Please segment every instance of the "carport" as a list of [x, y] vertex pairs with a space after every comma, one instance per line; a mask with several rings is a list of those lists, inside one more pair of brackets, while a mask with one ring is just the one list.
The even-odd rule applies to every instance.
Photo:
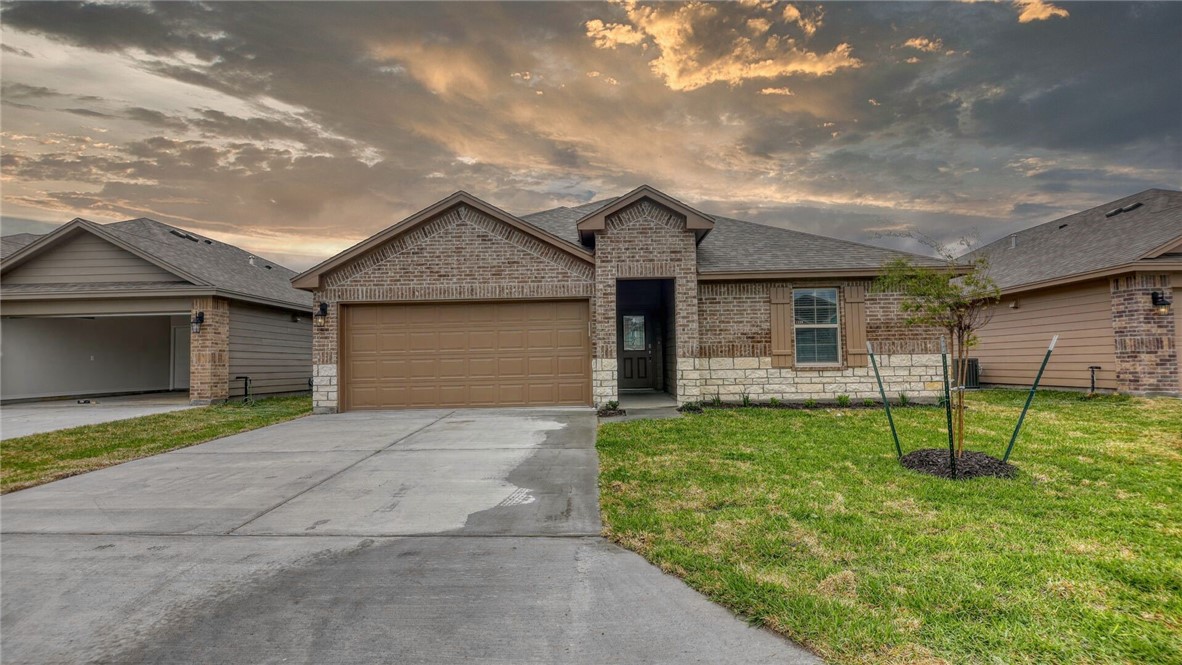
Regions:
[[0, 376], [4, 401], [170, 391], [187, 391], [189, 387], [190, 363], [189, 299], [129, 300], [114, 299], [105, 301], [31, 301], [6, 303], [0, 325]]

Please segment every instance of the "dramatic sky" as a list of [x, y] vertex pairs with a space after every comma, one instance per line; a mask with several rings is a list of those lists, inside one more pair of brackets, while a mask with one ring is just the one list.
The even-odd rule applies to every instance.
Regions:
[[584, 4], [580, 3], [136, 4], [5, 3], [1, 11], [3, 232], [44, 231], [78, 216], [101, 222], [146, 216], [221, 238], [300, 270], [461, 188], [517, 214], [582, 203], [650, 184], [705, 211], [890, 246], [911, 246], [889, 234], [915, 229], [947, 241], [972, 233], [984, 240], [1151, 187], [1182, 188], [1182, 3], [1023, 2], [887, 3]]

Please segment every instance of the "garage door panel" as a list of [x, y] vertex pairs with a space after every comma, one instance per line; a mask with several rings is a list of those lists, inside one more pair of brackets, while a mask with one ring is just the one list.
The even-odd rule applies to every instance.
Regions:
[[585, 405], [590, 403], [590, 342], [588, 334], [589, 307], [585, 301], [508, 303], [466, 303], [418, 305], [346, 305], [343, 385], [346, 409], [448, 406]]

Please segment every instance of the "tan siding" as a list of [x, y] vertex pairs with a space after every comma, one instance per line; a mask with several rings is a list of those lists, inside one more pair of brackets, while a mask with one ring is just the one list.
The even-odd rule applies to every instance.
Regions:
[[[1053, 334], [1059, 334], [1060, 338], [1040, 385], [1048, 387], [1088, 388], [1090, 376], [1089, 366], [1098, 365], [1103, 368], [1097, 372], [1097, 388], [1116, 389], [1116, 363], [1109, 286], [1105, 280], [1003, 298], [995, 309], [993, 318], [980, 334], [980, 345], [969, 354], [981, 361], [981, 379], [983, 383], [1029, 385], [1033, 380]], [[1016, 298], [1019, 306], [1015, 308], [1010, 307]]]
[[230, 330], [229, 341], [230, 363], [230, 397], [243, 395], [243, 382], [234, 377], [245, 375], [252, 377], [252, 392], [259, 395], [309, 390], [308, 380], [312, 374], [312, 323], [310, 315], [300, 315], [298, 322], [292, 322], [292, 313], [287, 311], [232, 302], [230, 308]]
[[89, 233], [82, 233], [5, 274], [2, 281], [7, 284], [86, 283], [109, 282], [183, 282], [181, 278], [133, 254]]
[[84, 316], [117, 315], [169, 314], [188, 314], [191, 308], [192, 298], [121, 298], [97, 299], [82, 300], [7, 300], [3, 302], [2, 311], [5, 316]]

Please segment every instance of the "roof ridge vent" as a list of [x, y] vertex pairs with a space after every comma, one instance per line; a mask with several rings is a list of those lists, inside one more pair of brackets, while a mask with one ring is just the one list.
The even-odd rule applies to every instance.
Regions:
[[1135, 202], [1121, 208], [1121, 212], [1129, 212], [1138, 208], [1144, 204], [1140, 202]]
[[1110, 218], [1120, 214], [1124, 211], [1123, 208], [1115, 208], [1105, 213], [1105, 217]]
[[1017, 244], [1017, 234], [1011, 234], [1010, 237], [1010, 247], [1012, 248], [1016, 248]]

